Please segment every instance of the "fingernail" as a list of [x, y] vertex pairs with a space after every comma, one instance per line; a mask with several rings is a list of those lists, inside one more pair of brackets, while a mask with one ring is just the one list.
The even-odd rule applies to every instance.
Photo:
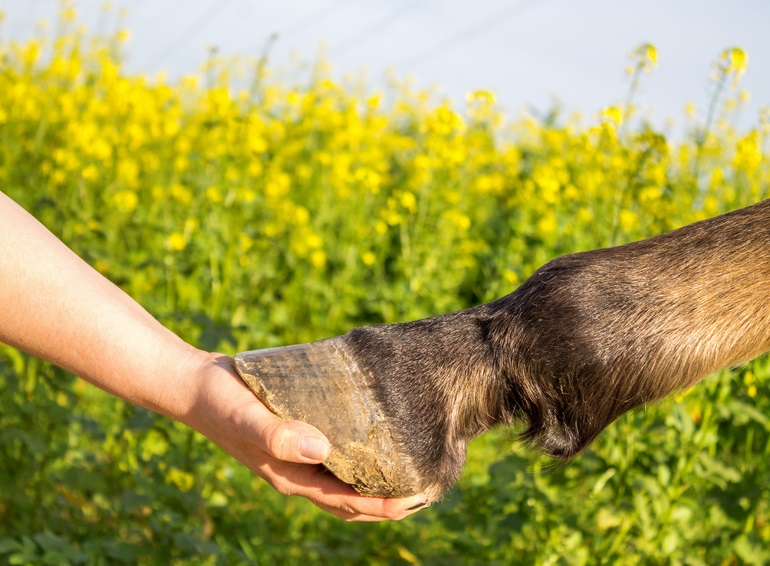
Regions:
[[328, 444], [319, 438], [306, 436], [301, 439], [300, 449], [300, 453], [303, 457], [314, 460], [321, 461], [325, 460], [328, 456], [329, 452], [329, 448]]
[[428, 506], [430, 504], [426, 501], [424, 501], [406, 509], [409, 511], [420, 509], [420, 508]]

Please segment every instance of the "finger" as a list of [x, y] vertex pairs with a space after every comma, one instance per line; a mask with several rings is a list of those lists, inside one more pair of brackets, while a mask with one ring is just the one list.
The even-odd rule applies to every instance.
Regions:
[[343, 520], [349, 522], [380, 522], [390, 520], [383, 517], [378, 517], [348, 512], [332, 506], [328, 506], [317, 502], [311, 501], [317, 507], [327, 513], [334, 515]]
[[397, 515], [386, 517], [367, 515], [356, 513], [351, 513], [337, 508], [324, 505], [317, 502], [311, 501], [314, 505], [327, 512], [335, 515], [346, 521], [369, 522], [392, 521], [399, 521], [429, 506], [429, 503], [419, 505], [414, 509], [410, 511], [406, 511]]
[[287, 421], [276, 416], [261, 403], [254, 403], [253, 408], [254, 425], [257, 430], [255, 440], [260, 448], [272, 457], [282, 461], [306, 464], [316, 464], [324, 461], [328, 456], [330, 448], [329, 442], [322, 432], [311, 425], [298, 421]]
[[239, 378], [235, 381], [242, 393], [244, 401], [244, 413], [239, 423], [241, 428], [257, 432], [249, 433], [249, 437], [254, 441], [261, 450], [276, 459], [291, 462], [307, 464], [316, 464], [325, 460], [329, 452], [329, 443], [324, 434], [312, 425], [299, 421], [290, 421], [282, 419], [271, 412], [253, 392]]
[[355, 521], [372, 522], [390, 520], [400, 520], [429, 505], [423, 496], [415, 496], [403, 499], [391, 499], [375, 498], [362, 496], [336, 478], [327, 473], [318, 472], [323, 475], [323, 479], [315, 482], [316, 486], [306, 491], [299, 487], [297, 495], [304, 497], [319, 508], [336, 516], [346, 521]]
[[[354, 495], [333, 502], [341, 512], [349, 516], [348, 520], [378, 520], [401, 520], [429, 506], [429, 503], [425, 501], [423, 496], [415, 496], [401, 500], [364, 497], [359, 495]], [[315, 504], [320, 506], [321, 502], [314, 500], [312, 495], [306, 496]]]
[[[331, 501], [315, 499], [312, 495], [305, 496], [316, 506], [347, 521], [365, 521], [369, 522], [391, 520], [401, 520], [429, 506], [429, 502], [421, 501], [415, 505], [398, 500], [362, 497], [356, 494], [345, 500], [339, 501]], [[357, 510], [366, 508], [372, 508], [377, 514], [373, 515], [361, 512]], [[368, 501], [359, 503], [359, 499]]]
[[321, 466], [305, 466], [283, 462], [274, 461], [261, 463], [258, 473], [280, 492], [289, 495], [297, 495], [307, 498], [317, 506], [347, 520], [397, 520], [412, 514], [428, 505], [428, 499], [422, 494], [400, 499], [366, 497], [359, 494], [350, 486], [342, 482]]

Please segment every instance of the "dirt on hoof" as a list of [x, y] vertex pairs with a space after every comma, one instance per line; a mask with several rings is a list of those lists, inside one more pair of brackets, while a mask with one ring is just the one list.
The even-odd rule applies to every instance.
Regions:
[[331, 443], [330, 454], [324, 464], [336, 477], [353, 486], [361, 495], [380, 497], [404, 497], [416, 494], [420, 484], [409, 459], [398, 446], [387, 420], [375, 398], [371, 385], [372, 376], [365, 376], [338, 337], [314, 343], [238, 353], [235, 357], [235, 366], [242, 379], [267, 407], [281, 418], [302, 421], [313, 425], [325, 434]]

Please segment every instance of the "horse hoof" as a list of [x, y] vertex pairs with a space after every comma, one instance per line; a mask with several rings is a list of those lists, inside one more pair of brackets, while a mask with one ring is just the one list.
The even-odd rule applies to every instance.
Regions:
[[244, 352], [235, 355], [235, 368], [247, 385], [272, 412], [284, 419], [299, 420], [313, 425], [326, 435], [331, 445], [330, 453], [324, 464], [334, 475], [363, 495], [379, 497], [404, 497], [416, 494], [420, 484], [409, 456], [404, 454], [394, 439], [394, 434], [375, 396], [371, 381], [372, 377], [364, 374], [348, 351], [342, 338], [333, 338], [312, 343]]

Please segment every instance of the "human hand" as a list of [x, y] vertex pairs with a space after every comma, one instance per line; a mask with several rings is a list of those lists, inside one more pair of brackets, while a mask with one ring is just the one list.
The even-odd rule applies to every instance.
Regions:
[[223, 355], [202, 353], [190, 359], [188, 375], [192, 375], [194, 401], [191, 409], [182, 421], [205, 435], [284, 495], [298, 495], [306, 498], [318, 507], [343, 519], [353, 521], [399, 520], [425, 507], [426, 496], [418, 495], [400, 499], [386, 499], [360, 496], [353, 488], [337, 479], [320, 464], [328, 454], [328, 441], [322, 433], [310, 425], [299, 421], [284, 421], [268, 410], [240, 379], [234, 369], [232, 358]]

